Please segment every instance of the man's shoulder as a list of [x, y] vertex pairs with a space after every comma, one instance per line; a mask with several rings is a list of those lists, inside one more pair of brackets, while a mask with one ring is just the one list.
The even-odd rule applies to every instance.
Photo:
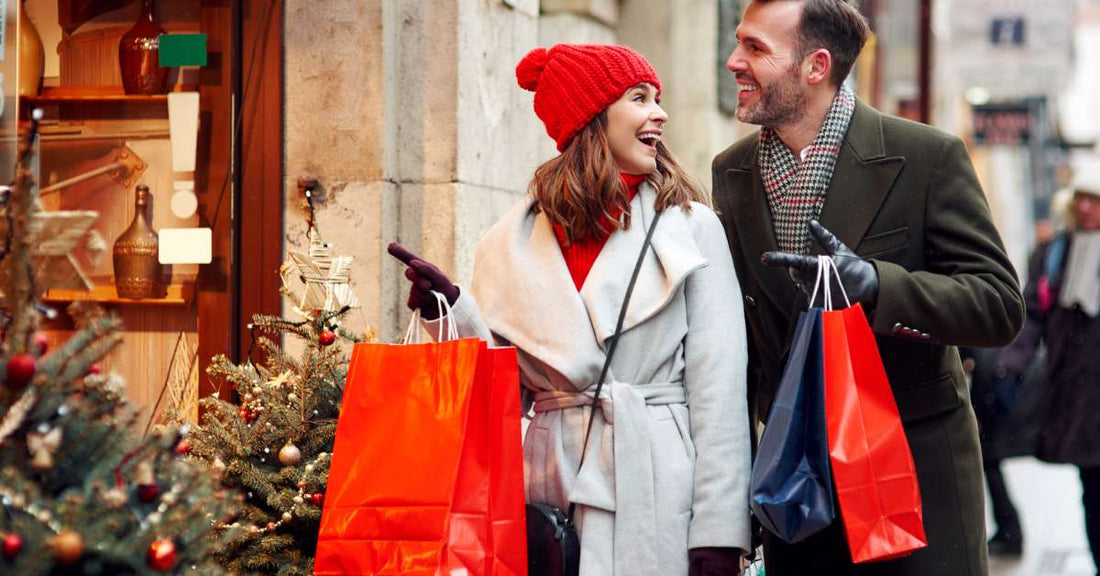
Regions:
[[736, 167], [750, 167], [755, 157], [759, 139], [758, 131], [755, 131], [750, 134], [743, 137], [721, 152], [715, 157], [712, 163], [712, 170], [727, 170]]
[[939, 149], [949, 142], [954, 142], [960, 140], [956, 136], [932, 126], [900, 117], [880, 112], [872, 108], [879, 117], [881, 121], [883, 139], [888, 153], [892, 150], [897, 151], [899, 148], [906, 151], [916, 149], [924, 154], [931, 148]]

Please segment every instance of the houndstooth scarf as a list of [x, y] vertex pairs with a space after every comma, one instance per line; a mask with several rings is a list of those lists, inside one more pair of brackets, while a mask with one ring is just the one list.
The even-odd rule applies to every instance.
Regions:
[[855, 98], [850, 89], [842, 86], [837, 93], [820, 131], [808, 149], [805, 161], [799, 164], [794, 154], [782, 141], [774, 129], [765, 128], [760, 131], [759, 159], [762, 177], [779, 249], [786, 252], [803, 254], [808, 253], [810, 245], [807, 222], [820, 214], [842, 142], [855, 108]]

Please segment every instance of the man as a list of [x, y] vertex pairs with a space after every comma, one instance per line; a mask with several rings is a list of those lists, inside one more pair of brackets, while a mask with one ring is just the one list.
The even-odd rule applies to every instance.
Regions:
[[766, 418], [779, 381], [798, 313], [807, 307], [806, 281], [812, 286], [817, 254], [832, 254], [849, 297], [866, 309], [894, 394], [918, 472], [928, 546], [902, 559], [854, 566], [840, 522], [794, 546], [765, 534], [764, 553], [768, 576], [845, 575], [986, 575], [987, 567], [982, 470], [976, 424], [956, 346], [997, 347], [1011, 342], [1025, 316], [1019, 288], [962, 141], [936, 130], [882, 114], [856, 100], [842, 84], [869, 34], [866, 20], [845, 0], [753, 0], [747, 7], [737, 33], [739, 45], [726, 63], [740, 84], [737, 118], [763, 127], [760, 133], [744, 138], [716, 157], [713, 166], [715, 204], [723, 220], [744, 296], [751, 341], [750, 381], [757, 422]]

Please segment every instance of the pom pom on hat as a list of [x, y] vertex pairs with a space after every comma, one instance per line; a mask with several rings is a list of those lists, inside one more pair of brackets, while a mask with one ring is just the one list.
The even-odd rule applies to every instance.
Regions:
[[539, 47], [530, 51], [519, 63], [516, 68], [516, 75], [519, 86], [525, 90], [533, 92], [537, 90], [538, 85], [548, 60], [548, 52], [546, 48]]
[[536, 114], [544, 123], [548, 134], [555, 140], [559, 151], [564, 151], [577, 133], [625, 93], [627, 89], [640, 83], [650, 83], [660, 92], [660, 82], [655, 70], [642, 55], [627, 47], [616, 45], [583, 45], [559, 44], [549, 48], [537, 48], [528, 53], [516, 67], [517, 82], [523, 89], [535, 92], [534, 107]]

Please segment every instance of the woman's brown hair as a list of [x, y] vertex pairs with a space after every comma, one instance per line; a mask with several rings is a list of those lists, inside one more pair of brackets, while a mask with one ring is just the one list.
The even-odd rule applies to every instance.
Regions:
[[[626, 189], [622, 182], [605, 133], [606, 113], [601, 113], [576, 135], [562, 154], [546, 162], [537, 168], [529, 186], [529, 191], [535, 199], [534, 209], [544, 213], [552, 224], [560, 225], [564, 230], [568, 244], [588, 238], [605, 236], [615, 229], [630, 227], [630, 213]], [[695, 182], [682, 168], [664, 145], [657, 142], [657, 172], [647, 175], [646, 179], [657, 191], [655, 210], [661, 211], [671, 206], [678, 206], [689, 212], [691, 201], [710, 204]], [[618, 219], [612, 216], [613, 211], [623, 215]]]

